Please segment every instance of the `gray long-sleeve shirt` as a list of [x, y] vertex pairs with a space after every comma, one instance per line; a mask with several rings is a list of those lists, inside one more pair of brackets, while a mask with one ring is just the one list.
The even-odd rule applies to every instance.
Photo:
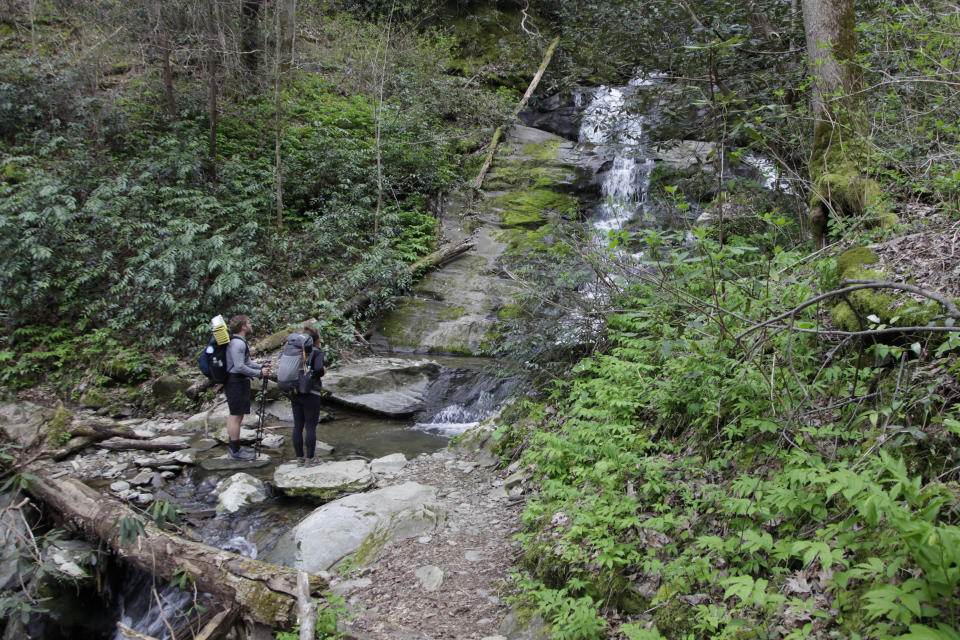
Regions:
[[252, 361], [249, 355], [249, 350], [246, 342], [243, 338], [236, 336], [232, 336], [226, 351], [226, 364], [228, 373], [233, 374], [241, 374], [253, 378], [259, 378], [261, 375], [261, 365]]

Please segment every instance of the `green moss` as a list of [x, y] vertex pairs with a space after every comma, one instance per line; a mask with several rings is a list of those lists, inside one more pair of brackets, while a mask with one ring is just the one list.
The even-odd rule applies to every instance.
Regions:
[[84, 393], [80, 400], [81, 404], [85, 407], [91, 409], [99, 409], [108, 406], [110, 403], [110, 399], [103, 393], [96, 389], [91, 389]]
[[504, 306], [497, 313], [497, 317], [502, 320], [513, 319], [520, 317], [523, 308], [518, 303], [512, 303]]
[[501, 209], [501, 226], [508, 228], [526, 228], [535, 229], [541, 226], [552, 216], [569, 216], [575, 214], [577, 210], [577, 202], [575, 198], [546, 189], [530, 189], [505, 195], [497, 198], [494, 204]]
[[842, 253], [836, 260], [837, 273], [844, 279], [851, 279], [852, 276], [847, 275], [847, 271], [869, 265], [878, 263], [879, 259], [873, 251], [865, 247], [856, 247], [848, 250]]
[[58, 446], [70, 439], [69, 427], [74, 418], [73, 413], [68, 410], [60, 403], [52, 417], [46, 422], [45, 427], [47, 438], [47, 442], [54, 446]]
[[304, 499], [321, 504], [331, 501], [343, 495], [357, 493], [366, 489], [369, 485], [364, 482], [356, 482], [356, 483], [327, 488], [317, 487], [294, 487], [284, 488], [283, 490], [286, 495]]
[[654, 624], [661, 634], [668, 638], [683, 638], [695, 631], [696, 613], [694, 607], [674, 599], [664, 606], [657, 609], [653, 616]]
[[484, 188], [491, 191], [506, 191], [521, 188], [533, 188], [538, 189], [552, 187], [561, 183], [561, 178], [557, 173], [563, 169], [552, 168], [541, 166], [530, 166], [528, 163], [514, 160], [498, 160], [495, 168], [487, 176], [484, 182]]
[[[850, 293], [831, 310], [831, 318], [838, 327], [846, 331], [858, 331], [868, 327], [861, 326], [858, 316], [865, 318], [872, 315], [877, 317], [882, 324], [897, 324], [901, 326], [924, 326], [933, 322], [942, 312], [940, 305], [932, 301], [918, 301], [900, 294], [885, 293], [874, 289], [862, 289]], [[885, 279], [884, 271], [865, 268], [879, 261], [876, 255], [867, 248], [855, 248], [845, 252], [837, 258], [837, 270], [843, 280]]]
[[441, 322], [456, 320], [467, 313], [467, 308], [460, 306], [451, 306], [441, 302], [430, 300], [423, 300], [412, 298], [404, 298], [399, 306], [388, 314], [378, 328], [378, 333], [397, 345], [410, 346], [418, 346], [412, 344], [413, 336], [418, 334], [425, 321], [435, 324]]
[[[867, 215], [866, 220], [886, 228], [896, 223], [897, 219], [890, 202], [877, 182], [864, 174], [861, 168], [867, 166], [868, 153], [863, 142], [854, 136], [852, 140], [837, 135], [836, 127], [832, 123], [821, 122], [815, 127], [813, 150], [811, 155], [810, 174], [814, 184], [810, 197], [811, 221], [816, 220], [820, 203], [824, 198], [829, 200], [829, 209], [836, 211], [841, 215], [853, 217]], [[851, 131], [858, 131], [860, 117], [857, 111], [846, 111], [840, 124], [848, 124]], [[816, 223], [826, 225], [826, 220]]]
[[560, 144], [559, 140], [552, 139], [537, 143], [530, 143], [522, 147], [523, 154], [534, 159], [542, 162], [556, 159]]

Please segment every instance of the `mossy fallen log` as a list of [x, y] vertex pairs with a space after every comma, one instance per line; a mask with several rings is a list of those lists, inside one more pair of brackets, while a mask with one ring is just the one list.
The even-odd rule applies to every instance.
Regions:
[[[119, 557], [161, 579], [170, 581], [176, 573], [189, 574], [198, 590], [209, 593], [229, 608], [238, 609], [245, 618], [268, 627], [287, 629], [295, 624], [298, 608], [298, 570], [266, 563], [200, 543], [187, 540], [144, 519], [123, 503], [107, 495], [103, 495], [79, 481], [69, 477], [53, 478], [51, 465], [37, 464], [28, 470], [35, 477], [27, 490], [35, 499], [47, 505], [67, 526], [92, 542], [104, 544]], [[121, 523], [126, 519], [136, 519], [143, 525], [144, 533], [132, 540], [124, 540], [121, 535]], [[308, 578], [310, 594], [317, 595], [328, 585], [322, 578], [312, 575]]]

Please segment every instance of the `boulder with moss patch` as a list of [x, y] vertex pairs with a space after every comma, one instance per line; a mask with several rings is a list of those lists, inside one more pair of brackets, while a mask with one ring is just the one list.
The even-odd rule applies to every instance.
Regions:
[[296, 567], [312, 573], [331, 568], [349, 555], [359, 567], [376, 560], [383, 548], [388, 542], [432, 532], [443, 519], [436, 488], [412, 482], [407, 482], [365, 493], [348, 496], [320, 507], [301, 521], [285, 536], [267, 556], [268, 561]]
[[364, 491], [374, 485], [375, 478], [369, 464], [361, 460], [346, 460], [348, 461], [329, 462], [311, 467], [301, 467], [294, 463], [279, 465], [274, 473], [274, 485], [288, 496], [304, 498], [317, 503], [329, 502], [341, 496]]
[[80, 401], [82, 406], [89, 409], [95, 409], [93, 410], [104, 408], [110, 405], [111, 399], [105, 394], [99, 390], [94, 388], [87, 391], [82, 395]]
[[177, 395], [185, 392], [194, 382], [175, 375], [165, 375], [158, 378], [152, 383], [151, 387], [153, 394], [157, 401], [164, 403], [172, 401]]

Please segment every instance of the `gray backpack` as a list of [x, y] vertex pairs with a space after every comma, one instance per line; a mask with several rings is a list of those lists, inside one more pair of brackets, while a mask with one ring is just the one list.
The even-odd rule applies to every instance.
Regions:
[[279, 359], [277, 374], [278, 389], [291, 390], [298, 388], [298, 381], [302, 375], [307, 377], [312, 373], [307, 363], [307, 352], [313, 348], [313, 338], [306, 334], [293, 333], [287, 339], [284, 346], [284, 350]]

